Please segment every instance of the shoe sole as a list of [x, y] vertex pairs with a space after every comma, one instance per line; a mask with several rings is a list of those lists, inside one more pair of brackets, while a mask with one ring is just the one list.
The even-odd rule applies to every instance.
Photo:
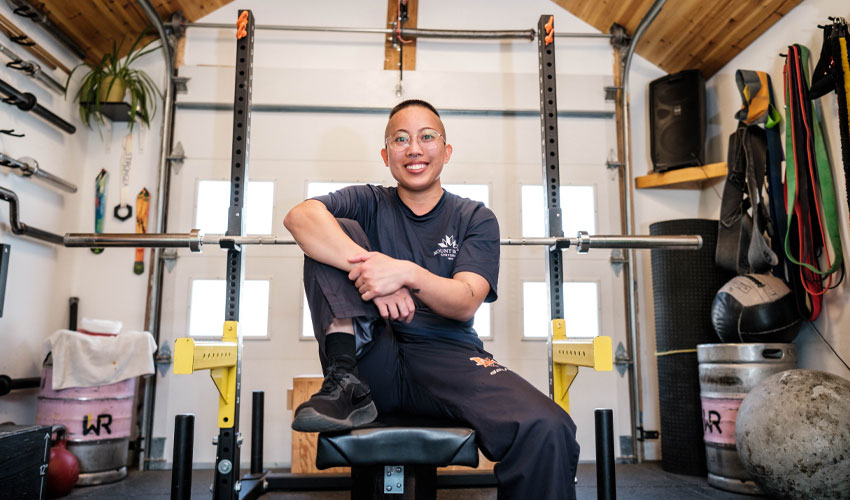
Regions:
[[322, 414], [310, 407], [304, 408], [296, 415], [292, 423], [292, 429], [301, 432], [327, 432], [347, 430], [373, 422], [377, 418], [378, 413], [374, 402], [370, 402], [368, 405], [354, 411], [345, 419], [335, 419]]

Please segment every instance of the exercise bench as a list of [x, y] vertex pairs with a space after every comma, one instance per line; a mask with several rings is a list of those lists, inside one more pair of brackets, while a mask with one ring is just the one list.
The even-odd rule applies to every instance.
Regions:
[[318, 438], [316, 464], [319, 469], [341, 466], [351, 467], [351, 500], [404, 499], [432, 500], [436, 498], [437, 482], [437, 468], [449, 465], [478, 466], [479, 457], [474, 431], [456, 422], [424, 419], [416, 417], [384, 416], [368, 426], [345, 432], [331, 433], [321, 433]]

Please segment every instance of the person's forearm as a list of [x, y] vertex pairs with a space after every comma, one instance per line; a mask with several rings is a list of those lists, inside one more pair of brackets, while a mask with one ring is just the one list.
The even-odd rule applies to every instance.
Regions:
[[486, 292], [479, 289], [476, 293], [475, 287], [467, 281], [456, 278], [446, 278], [438, 276], [415, 264], [411, 263], [413, 267], [405, 286], [409, 289], [434, 312], [442, 316], [460, 321], [465, 321], [472, 318], [486, 296]]
[[350, 271], [354, 266], [346, 257], [366, 251], [361, 246], [357, 244], [344, 232], [335, 218], [327, 209], [324, 204], [316, 200], [306, 200], [298, 205], [289, 212], [284, 219], [284, 224], [305, 254], [315, 260], [332, 266], [345, 271]]

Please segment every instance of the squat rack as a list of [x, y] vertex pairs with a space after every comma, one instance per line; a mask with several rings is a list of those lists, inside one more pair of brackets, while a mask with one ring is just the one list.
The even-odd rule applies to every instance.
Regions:
[[[629, 149], [628, 80], [631, 57], [642, 34], [667, 0], [656, 0], [643, 17], [634, 35], [630, 37], [621, 26], [614, 25], [610, 34], [588, 33], [554, 33], [554, 38], [608, 38], [619, 54], [615, 67], [615, 77], [616, 105], [616, 116], [618, 123], [618, 163], [608, 165], [618, 167], [621, 184], [621, 207], [622, 233], [633, 233], [631, 190], [631, 158]], [[167, 225], [166, 215], [169, 194], [171, 161], [182, 161], [183, 155], [179, 143], [175, 147], [173, 138], [176, 85], [178, 81], [172, 55], [172, 47], [166, 34], [167, 26], [172, 33], [182, 33], [183, 27], [206, 28], [233, 28], [225, 24], [197, 23], [186, 25], [177, 18], [165, 25], [149, 0], [136, 0], [160, 36], [164, 49], [166, 83], [163, 130], [162, 130], [156, 201], [156, 216], [153, 227], [155, 233], [165, 233]], [[632, 420], [632, 443], [642, 443], [643, 419], [638, 348], [636, 290], [633, 251], [625, 252], [626, 280], [625, 286], [628, 335], [627, 357], [617, 361], [629, 365], [630, 405]], [[159, 343], [164, 256], [160, 248], [154, 248], [150, 257], [148, 295], [145, 318], [145, 326]], [[155, 380], [146, 379], [141, 439], [150, 441], [152, 430], [152, 408], [156, 385]], [[258, 25], [255, 29], [294, 31], [324, 31], [374, 33], [389, 34], [389, 29], [376, 29]], [[267, 109], [260, 105], [252, 109], [260, 111], [365, 112], [358, 108], [330, 108], [271, 106]], [[484, 31], [460, 30], [461, 38], [493, 38], [492, 33]], [[451, 35], [451, 30], [426, 30], [420, 38], [439, 38], [439, 34]], [[458, 110], [462, 113], [500, 114], [499, 110]], [[502, 112], [506, 116], [525, 116], [524, 110]], [[635, 459], [642, 462], [642, 448], [635, 445]], [[415, 37], [416, 33], [402, 27], [400, 35]], [[208, 106], [201, 103], [197, 109], [220, 109], [216, 105]], [[180, 103], [179, 107], [189, 109], [194, 103]], [[141, 450], [145, 455], [149, 448], [146, 444]], [[591, 117], [609, 118], [610, 114], [600, 115]], [[370, 108], [366, 112], [376, 112]]]

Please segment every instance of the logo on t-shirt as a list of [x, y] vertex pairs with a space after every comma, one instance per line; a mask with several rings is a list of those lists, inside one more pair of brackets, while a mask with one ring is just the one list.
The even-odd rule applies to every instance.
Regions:
[[438, 248], [434, 251], [433, 256], [441, 256], [446, 258], [451, 261], [456, 257], [458, 246], [457, 242], [454, 236], [446, 235], [443, 240], [438, 243]]

